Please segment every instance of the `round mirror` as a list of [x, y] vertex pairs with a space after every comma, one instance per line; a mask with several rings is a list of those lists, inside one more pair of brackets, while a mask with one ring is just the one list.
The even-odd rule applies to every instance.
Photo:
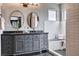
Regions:
[[37, 26], [38, 24], [39, 18], [37, 13], [31, 12], [27, 17], [27, 22], [28, 26], [34, 30]]
[[10, 16], [10, 22], [13, 27], [19, 29], [17, 28], [21, 28], [23, 23], [23, 15], [21, 11], [17, 10], [16, 10], [12, 12]]

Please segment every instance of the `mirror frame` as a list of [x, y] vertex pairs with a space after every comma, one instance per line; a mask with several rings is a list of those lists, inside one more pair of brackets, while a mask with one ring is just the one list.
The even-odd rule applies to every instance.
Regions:
[[[34, 12], [30, 12], [29, 14], [28, 12], [27, 19], [27, 24], [31, 29], [35, 29], [33, 28], [32, 27], [28, 25], [28, 18], [31, 13], [33, 13], [37, 15], [37, 20], [39, 23], [39, 18], [38, 13]], [[37, 23], [37, 25], [38, 25], [38, 24]]]
[[[24, 17], [23, 13], [19, 10], [15, 10], [11, 12], [9, 19], [10, 21], [11, 19], [12, 14], [16, 13], [14, 12], [19, 12], [22, 16], [22, 18], [21, 21], [22, 19], [21, 23], [21, 27], [19, 28], [18, 29], [20, 29], [24, 23]], [[12, 25], [11, 22], [11, 20], [10, 22], [11, 26], [16, 29], [17, 29], [17, 28]], [[16, 15], [15, 17], [17, 17]], [[13, 16], [13, 17], [14, 17], [15, 16]]]

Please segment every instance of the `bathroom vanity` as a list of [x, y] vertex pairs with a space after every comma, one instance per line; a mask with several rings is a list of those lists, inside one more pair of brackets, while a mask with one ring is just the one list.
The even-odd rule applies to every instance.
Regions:
[[37, 52], [41, 52], [46, 50], [47, 52], [48, 48], [48, 33], [40, 32], [38, 33], [6, 33], [1, 35], [1, 55], [5, 56], [6, 55], [17, 55], [28, 54]]
[[1, 54], [2, 56], [9, 55], [18, 55], [29, 54], [39, 52], [47, 51], [48, 49], [48, 33], [43, 32], [39, 31], [35, 31], [35, 29], [36, 29], [38, 25], [39, 19], [38, 13], [34, 12], [30, 12], [27, 17], [27, 22], [28, 26], [26, 26], [28, 30], [29, 28], [33, 30], [33, 31], [28, 32], [30, 33], [23, 33], [23, 31], [19, 31], [19, 29], [23, 26], [24, 22], [24, 16], [22, 12], [18, 10], [16, 10], [12, 11], [12, 13], [10, 15], [9, 20], [10, 18], [10, 22], [11, 26], [17, 31], [3, 31], [3, 34], [1, 36]]

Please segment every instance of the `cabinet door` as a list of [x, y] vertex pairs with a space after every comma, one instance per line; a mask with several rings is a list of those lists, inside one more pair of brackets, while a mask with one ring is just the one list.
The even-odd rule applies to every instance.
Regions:
[[33, 51], [36, 52], [40, 51], [40, 35], [33, 35]]
[[25, 35], [24, 46], [24, 52], [27, 53], [32, 53], [32, 35], [27, 35], [26, 37]]
[[44, 34], [40, 35], [40, 49], [43, 50], [47, 50], [48, 48], [48, 35], [47, 34]]
[[23, 53], [24, 51], [24, 36], [16, 36], [15, 38], [16, 44], [15, 42], [16, 50], [15, 48], [16, 52], [17, 53]]
[[5, 55], [3, 56], [8, 55], [12, 55], [13, 53], [13, 40], [12, 36], [7, 36], [3, 35], [2, 37], [1, 35], [1, 55]]
[[43, 35], [44, 34], [40, 35], [40, 46], [41, 52], [44, 48], [44, 44]]
[[44, 50], [48, 50], [48, 34], [43, 34], [43, 40]]

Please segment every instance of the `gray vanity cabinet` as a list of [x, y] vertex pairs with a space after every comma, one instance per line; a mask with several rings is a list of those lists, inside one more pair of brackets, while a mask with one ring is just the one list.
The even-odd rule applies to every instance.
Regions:
[[43, 34], [43, 49], [41, 50], [48, 50], [48, 34]]
[[15, 49], [15, 54], [22, 53], [24, 53], [24, 36], [20, 35], [22, 36], [15, 36], [15, 40], [14, 38], [15, 42], [15, 45], [14, 43]]
[[24, 45], [24, 53], [32, 53], [32, 35], [27, 35], [25, 36]]
[[2, 34], [1, 37], [1, 55], [4, 55], [2, 56], [7, 55], [18, 55], [31, 53], [38, 52], [45, 50], [48, 50], [48, 33], [28, 33], [30, 34], [25, 33], [23, 34]]
[[44, 49], [43, 40], [43, 35], [44, 34], [40, 35], [40, 50], [42, 51]]
[[1, 55], [5, 55], [3, 56], [8, 55], [12, 55], [13, 53], [13, 47], [14, 49], [13, 44], [13, 38], [14, 37], [10, 36], [5, 35], [7, 36], [2, 35], [1, 38]]
[[41, 52], [43, 50], [48, 50], [48, 35], [47, 34], [44, 34], [40, 35], [40, 48]]
[[32, 45], [33, 43], [32, 47], [33, 45], [32, 49], [33, 47], [33, 52], [37, 52], [40, 51], [40, 35], [33, 35], [32, 37], [33, 41]]
[[16, 46], [15, 50], [16, 48], [15, 52], [17, 52], [14, 54], [20, 54], [23, 53], [21, 54], [27, 53], [25, 54], [33, 52], [32, 51], [32, 35], [22, 35], [24, 36], [21, 35], [19, 36], [15, 36], [15, 48]]

